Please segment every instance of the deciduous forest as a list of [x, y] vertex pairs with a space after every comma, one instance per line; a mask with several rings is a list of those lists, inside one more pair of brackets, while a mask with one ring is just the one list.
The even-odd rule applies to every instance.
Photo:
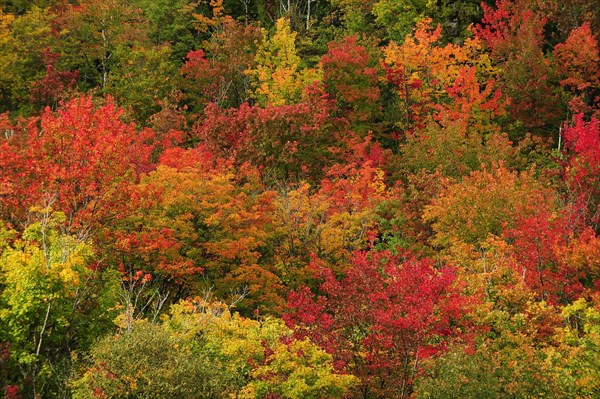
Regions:
[[0, 7], [0, 397], [7, 399], [301, 399], [600, 398], [600, 6], [596, 0], [189, 0], [1, 0]]

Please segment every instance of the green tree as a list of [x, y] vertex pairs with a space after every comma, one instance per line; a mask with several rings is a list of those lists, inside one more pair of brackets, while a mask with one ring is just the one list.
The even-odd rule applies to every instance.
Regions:
[[383, 26], [387, 34], [387, 38], [398, 41], [402, 41], [412, 30], [416, 23], [420, 18], [425, 10], [427, 4], [427, 0], [381, 0], [373, 5], [373, 13], [376, 17], [375, 20], [379, 25]]
[[24, 14], [16, 17], [11, 14], [3, 14], [0, 10], [0, 110], [17, 111], [22, 114], [27, 114], [31, 112], [30, 99], [30, 91], [34, 82], [43, 77], [45, 70], [44, 52], [55, 44], [51, 24], [55, 16], [48, 11], [35, 7]]
[[171, 60], [178, 64], [182, 62], [186, 54], [196, 46], [198, 32], [194, 27], [194, 12], [198, 9], [200, 1], [196, 0], [132, 0], [131, 2], [141, 8], [145, 17], [149, 21], [148, 34], [155, 47], [169, 43], [172, 49]]
[[120, 56], [121, 62], [113, 67], [112, 76], [105, 89], [106, 92], [114, 96], [120, 106], [127, 110], [130, 117], [138, 122], [142, 126], [149, 121], [149, 118], [160, 110], [160, 103], [170, 95], [179, 86], [178, 79], [178, 70], [171, 60], [171, 48], [167, 45], [161, 46], [135, 47]]
[[64, 398], [67, 390], [66, 381], [72, 370], [71, 354], [86, 350], [93, 340], [112, 324], [111, 308], [115, 305], [117, 283], [114, 274], [95, 271], [90, 268], [93, 253], [89, 245], [74, 238], [60, 233], [58, 227], [63, 221], [64, 215], [52, 212], [48, 208], [31, 210], [38, 219], [26, 229], [21, 238], [15, 239], [16, 234], [10, 234], [4, 229], [0, 231], [2, 253], [0, 261], [0, 342], [8, 342], [10, 346], [10, 382], [21, 387], [24, 394], [30, 397]]
[[117, 0], [84, 0], [77, 6], [72, 6], [59, 17], [58, 22], [61, 29], [61, 49], [64, 61], [72, 69], [76, 69], [80, 71], [82, 82], [87, 88], [99, 87], [103, 92], [109, 86], [114, 70], [123, 64], [123, 56], [128, 55], [132, 47], [149, 46], [148, 29], [148, 22], [143, 15], [142, 10], [128, 2]]

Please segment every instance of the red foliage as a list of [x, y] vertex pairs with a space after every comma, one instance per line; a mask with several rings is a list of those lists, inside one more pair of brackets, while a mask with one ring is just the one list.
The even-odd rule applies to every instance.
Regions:
[[521, 120], [527, 128], [541, 128], [559, 124], [561, 116], [557, 111], [560, 107], [559, 97], [554, 93], [551, 83], [554, 71], [550, 68], [550, 61], [545, 57], [543, 49], [544, 41], [544, 27], [548, 18], [533, 8], [533, 3], [523, 0], [498, 0], [495, 9], [483, 4], [484, 14], [481, 25], [476, 26], [474, 30], [477, 36], [491, 51], [492, 59], [502, 67], [503, 71], [499, 87], [511, 100], [509, 110], [512, 116]]
[[91, 226], [103, 223], [119, 214], [127, 200], [127, 186], [136, 180], [136, 170], [146, 170], [151, 149], [145, 142], [152, 140], [152, 131], [146, 130], [139, 135], [132, 124], [127, 125], [120, 120], [122, 113], [109, 97], [105, 105], [97, 108], [93, 105], [91, 97], [82, 97], [63, 104], [57, 113], [47, 108], [38, 119], [33, 119], [25, 129], [0, 145], [0, 194], [3, 198], [2, 216], [16, 225], [26, 224], [28, 211], [34, 206], [51, 207], [66, 214], [68, 225], [74, 229], [87, 229]]
[[378, 68], [370, 66], [370, 58], [366, 48], [358, 44], [355, 37], [347, 37], [342, 41], [329, 43], [329, 52], [321, 60], [323, 71], [323, 82], [326, 92], [336, 100], [338, 109], [342, 115], [352, 121], [365, 121], [381, 114], [381, 106], [379, 102], [380, 90], [378, 86]]
[[44, 105], [55, 107], [58, 105], [58, 101], [67, 97], [70, 91], [74, 89], [79, 77], [79, 71], [58, 71], [55, 66], [59, 59], [59, 54], [53, 53], [47, 50], [43, 53], [43, 57], [46, 67], [46, 75], [41, 79], [33, 83], [30, 93], [31, 101]]
[[583, 287], [580, 281], [584, 276], [576, 265], [563, 262], [559, 255], [561, 248], [568, 248], [570, 236], [565, 218], [553, 219], [548, 210], [544, 210], [531, 217], [524, 218], [518, 221], [515, 228], [505, 232], [505, 237], [512, 241], [517, 262], [515, 266], [522, 277], [526, 285], [536, 293], [539, 299], [544, 300], [552, 304], [568, 303], [567, 301], [577, 299], [583, 291]]
[[411, 383], [420, 361], [443, 349], [452, 340], [464, 336], [464, 332], [458, 327], [466, 313], [467, 299], [461, 295], [455, 285], [454, 270], [446, 266], [437, 271], [432, 260], [425, 258], [420, 259], [409, 253], [395, 256], [388, 252], [372, 253], [358, 253], [344, 277], [338, 280], [331, 270], [316, 261], [312, 263], [323, 280], [320, 289], [324, 294], [315, 298], [307, 288], [289, 294], [290, 313], [285, 316], [288, 325], [295, 326], [297, 335], [308, 336], [334, 355], [336, 368], [358, 375], [363, 383], [361, 388], [374, 392], [383, 397], [408, 397]]
[[600, 224], [600, 121], [594, 117], [590, 122], [586, 122], [583, 113], [575, 116], [573, 125], [564, 129], [565, 147], [570, 153], [564, 168], [564, 176], [572, 196], [571, 201], [575, 215], [584, 217], [581, 221], [582, 225], [591, 224], [598, 232]]
[[209, 170], [216, 164], [216, 160], [213, 154], [205, 148], [201, 146], [191, 149], [185, 149], [178, 147], [171, 148], [165, 151], [160, 157], [159, 164], [171, 167], [172, 168], [183, 170], [187, 168], [198, 168], [202, 170]]
[[257, 167], [266, 175], [280, 179], [303, 177], [315, 177], [321, 175], [324, 168], [335, 159], [335, 154], [340, 152], [335, 147], [342, 147], [352, 135], [341, 136], [339, 128], [345, 128], [346, 124], [331, 117], [332, 103], [316, 90], [307, 101], [295, 105], [271, 106], [265, 108], [253, 107], [246, 103], [235, 109], [224, 110], [214, 104], [209, 104], [205, 111], [206, 119], [197, 128], [197, 134], [210, 150], [220, 157], [228, 158], [233, 157], [240, 164], [248, 162]]
[[[384, 153], [378, 142], [372, 142], [371, 137], [367, 136], [364, 141], [351, 145], [350, 151], [344, 155], [345, 162], [334, 165], [328, 169], [325, 177], [321, 180], [318, 194], [331, 205], [328, 212], [332, 215], [348, 212], [350, 214], [373, 210], [379, 203], [389, 196], [384, 183], [384, 172], [382, 168], [385, 162]], [[377, 234], [376, 228], [372, 226], [364, 232], [371, 245]]]
[[584, 23], [582, 26], [572, 31], [565, 42], [555, 46], [554, 55], [558, 62], [558, 68], [562, 76], [561, 85], [575, 93], [575, 97], [569, 103], [572, 111], [577, 113], [582, 112], [595, 115], [596, 117], [600, 116], [600, 50], [589, 23]]
[[195, 95], [194, 100], [201, 101], [203, 105], [210, 101], [214, 101], [217, 91], [219, 83], [217, 78], [218, 74], [218, 71], [212, 68], [203, 50], [199, 49], [200, 50], [190, 51], [187, 55], [187, 62], [181, 67], [181, 71], [184, 77], [189, 80], [193, 89]]
[[224, 107], [237, 107], [249, 99], [249, 77], [245, 72], [253, 67], [257, 44], [261, 41], [262, 35], [260, 29], [251, 24], [244, 25], [230, 18], [226, 18], [218, 32], [214, 32], [210, 39], [204, 42], [202, 46], [203, 50], [190, 51], [187, 56], [187, 61], [181, 69], [184, 78], [185, 98], [192, 109], [200, 113], [208, 103], [216, 103]]
[[497, 0], [495, 9], [484, 3], [481, 4], [484, 14], [482, 21], [482, 25], [476, 26], [474, 30], [480, 39], [490, 48], [495, 51], [503, 51], [509, 38], [511, 29], [515, 29], [514, 23], [517, 22], [512, 19], [514, 12], [514, 3], [510, 0]]
[[[493, 80], [488, 80], [483, 86], [477, 80], [475, 67], [462, 69], [454, 82], [452, 87], [448, 87], [446, 90], [453, 102], [444, 106], [448, 113], [444, 115], [448, 117], [452, 120], [459, 120], [467, 123], [474, 115], [485, 114], [480, 119], [486, 119], [478, 122], [484, 123], [495, 117], [501, 116], [504, 112], [504, 105], [501, 99], [502, 93], [496, 89], [496, 82]], [[444, 105], [439, 107], [443, 109]]]
[[21, 394], [20, 387], [16, 385], [7, 385], [5, 389], [5, 398], [8, 399], [20, 399], [22, 398]]

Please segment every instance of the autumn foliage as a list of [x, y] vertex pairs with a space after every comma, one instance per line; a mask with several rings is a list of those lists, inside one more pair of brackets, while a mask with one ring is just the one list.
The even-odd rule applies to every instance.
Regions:
[[600, 396], [600, 105], [600, 11], [592, 0], [368, 1], [79, 0], [5, 0], [0, 5], [0, 397], [10, 399], [176, 398], [313, 399], [336, 398], [596, 398]]

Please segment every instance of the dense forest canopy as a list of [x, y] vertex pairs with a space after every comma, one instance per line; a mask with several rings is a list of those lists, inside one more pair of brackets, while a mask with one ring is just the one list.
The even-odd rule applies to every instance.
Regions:
[[119, 0], [5, 0], [0, 4], [0, 397], [6, 399], [178, 398], [200, 399], [567, 398], [600, 398], [600, 8], [595, 0]]

